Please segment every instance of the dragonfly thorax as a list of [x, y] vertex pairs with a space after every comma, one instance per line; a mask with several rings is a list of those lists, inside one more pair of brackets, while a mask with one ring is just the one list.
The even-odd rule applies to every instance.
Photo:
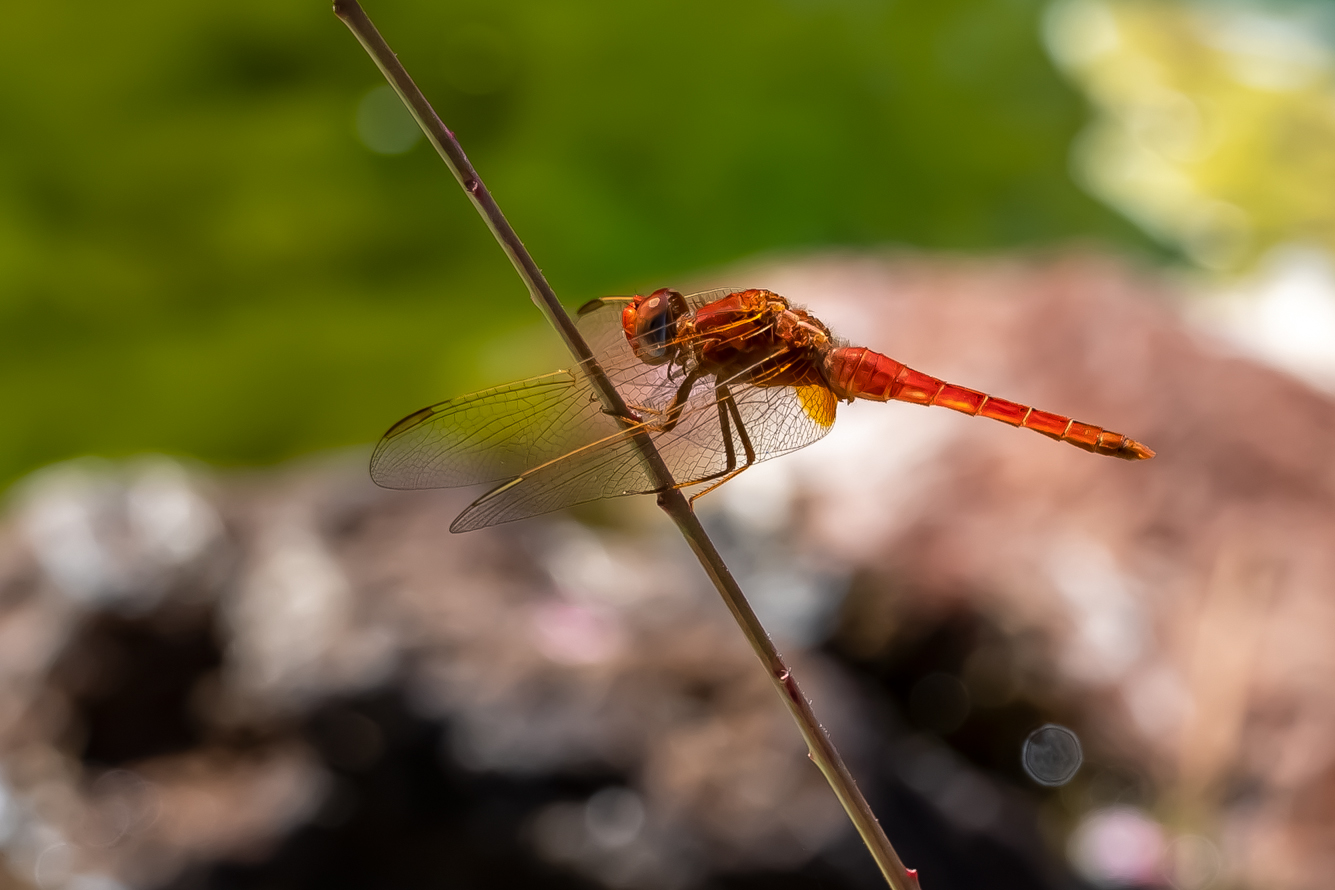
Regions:
[[779, 339], [792, 349], [811, 350], [822, 354], [833, 345], [833, 335], [825, 324], [805, 310], [785, 305], [782, 311], [778, 312], [775, 321], [775, 329]]

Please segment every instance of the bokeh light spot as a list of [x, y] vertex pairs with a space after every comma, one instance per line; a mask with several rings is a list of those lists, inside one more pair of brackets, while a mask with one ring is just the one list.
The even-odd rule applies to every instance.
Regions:
[[355, 118], [356, 131], [360, 140], [368, 149], [379, 154], [392, 155], [402, 154], [410, 150], [422, 135], [418, 125], [392, 88], [383, 84], [367, 92], [358, 103]]
[[1085, 817], [1070, 838], [1068, 853], [1070, 860], [1080, 874], [1096, 885], [1110, 887], [1160, 885], [1165, 846], [1162, 827], [1141, 811], [1130, 807], [1111, 807], [1093, 811]]
[[48, 845], [38, 856], [34, 869], [34, 881], [41, 890], [54, 890], [65, 885], [70, 879], [73, 868], [73, 847], [64, 841]]
[[622, 847], [634, 841], [642, 829], [645, 818], [644, 806], [638, 794], [630, 789], [622, 787], [608, 787], [600, 790], [591, 796], [585, 805], [585, 823], [590, 837], [601, 847], [612, 848]]
[[1166, 859], [1169, 882], [1178, 890], [1202, 890], [1212, 884], [1218, 876], [1222, 865], [1222, 857], [1216, 845], [1207, 838], [1199, 835], [1182, 835], [1169, 846]]
[[1047, 786], [1060, 786], [1070, 781], [1079, 769], [1083, 761], [1082, 749], [1078, 738], [1074, 732], [1067, 728], [1056, 724], [1047, 724], [1032, 732], [1025, 740], [1022, 750], [1022, 760], [1025, 771], [1034, 781]]

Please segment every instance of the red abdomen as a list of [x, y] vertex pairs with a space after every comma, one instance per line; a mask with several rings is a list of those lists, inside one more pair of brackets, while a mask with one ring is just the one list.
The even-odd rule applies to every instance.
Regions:
[[1054, 414], [951, 384], [912, 369], [888, 357], [862, 347], [844, 347], [831, 350], [824, 359], [826, 378], [841, 399], [860, 398], [879, 401], [898, 400], [929, 406], [944, 406], [967, 414], [988, 417], [1015, 426], [1027, 428], [1091, 452], [1132, 460], [1147, 459], [1155, 455], [1151, 449], [1121, 434]]

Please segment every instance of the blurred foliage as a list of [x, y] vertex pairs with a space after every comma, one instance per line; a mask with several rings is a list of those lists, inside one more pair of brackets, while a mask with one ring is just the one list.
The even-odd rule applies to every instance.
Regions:
[[[135, 0], [109, 5], [55, 0], [10, 8], [0, 69], [0, 396], [7, 434], [0, 438], [0, 485], [45, 462], [84, 453], [174, 452], [222, 463], [268, 462], [317, 448], [370, 442], [396, 418], [428, 402], [531, 370], [548, 342], [520, 284], [458, 187], [423, 141], [403, 155], [377, 155], [356, 138], [357, 104], [382, 80], [326, 2], [187, 4]], [[1067, 175], [1067, 147], [1086, 116], [1081, 100], [1054, 71], [1041, 46], [1037, 0], [980, 0], [890, 4], [865, 0], [651, 4], [538, 2], [393, 4], [370, 1], [368, 10], [466, 148], [555, 286], [572, 306], [598, 294], [650, 289], [755, 252], [899, 242], [939, 249], [987, 250], [1086, 236], [1141, 245], [1137, 231], [1078, 190]]]
[[1192, 260], [1208, 268], [1229, 271], [1245, 269], [1275, 245], [1298, 241], [1335, 251], [1335, 208], [1329, 186], [1335, 178], [1335, 58], [1330, 49], [1335, 30], [1335, 5], [1323, 0], [1168, 2], [1161, 0], [1063, 0], [1051, 7], [1044, 30], [1054, 54], [1098, 107], [1099, 117], [1079, 143], [1076, 164], [1091, 188], [1166, 243], [1183, 249]]

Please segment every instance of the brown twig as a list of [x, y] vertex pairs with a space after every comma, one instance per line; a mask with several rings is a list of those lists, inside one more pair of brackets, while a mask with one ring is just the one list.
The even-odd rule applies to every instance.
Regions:
[[[681, 491], [676, 489], [671, 475], [648, 433], [640, 426], [630, 433], [657, 487], [662, 491], [657, 501], [677, 525], [731, 611], [789, 709], [807, 744], [810, 758], [820, 768], [893, 890], [918, 890], [917, 874], [903, 865], [791, 673]], [[334, 0], [334, 13], [348, 26], [404, 102], [470, 198], [529, 289], [534, 302], [553, 325], [590, 380], [609, 414], [618, 418], [630, 418], [629, 410], [539, 269], [472, 166], [452, 132], [443, 124], [356, 0]]]

